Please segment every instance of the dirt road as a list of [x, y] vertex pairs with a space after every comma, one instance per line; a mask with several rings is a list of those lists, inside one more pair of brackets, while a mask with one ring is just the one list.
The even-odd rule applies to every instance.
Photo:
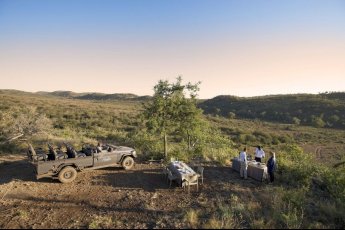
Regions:
[[[70, 184], [63, 184], [51, 179], [42, 179], [37, 181], [30, 165], [24, 156], [7, 156], [0, 159], [0, 186], [0, 228], [189, 228], [190, 224], [185, 217], [187, 212], [192, 209], [199, 209], [205, 214], [201, 217], [206, 222], [218, 200], [228, 200], [231, 194], [235, 194], [244, 200], [259, 196], [265, 188], [265, 184], [251, 179], [244, 181], [240, 179], [238, 174], [229, 167], [222, 167], [211, 165], [205, 166], [204, 177], [204, 184], [200, 186], [198, 193], [194, 186], [189, 194], [175, 184], [170, 189], [161, 173], [161, 165], [140, 163], [135, 166], [134, 170], [126, 171], [120, 168], [111, 168], [79, 173], [76, 180]], [[247, 227], [245, 222], [242, 227]]]

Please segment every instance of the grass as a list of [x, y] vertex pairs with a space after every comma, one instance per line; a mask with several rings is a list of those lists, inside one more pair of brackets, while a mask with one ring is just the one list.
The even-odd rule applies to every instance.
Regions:
[[20, 218], [24, 220], [28, 220], [29, 219], [29, 215], [27, 211], [23, 210], [18, 210], [17, 212], [17, 216], [21, 217]]
[[93, 220], [89, 223], [88, 228], [89, 229], [98, 229], [103, 228], [107, 229], [111, 228], [111, 227], [113, 223], [112, 218], [108, 216], [93, 216], [92, 218]]
[[198, 228], [199, 222], [198, 213], [199, 212], [192, 209], [188, 211], [187, 212], [185, 215], [185, 222], [187, 222], [189, 226], [189, 228], [195, 229]]

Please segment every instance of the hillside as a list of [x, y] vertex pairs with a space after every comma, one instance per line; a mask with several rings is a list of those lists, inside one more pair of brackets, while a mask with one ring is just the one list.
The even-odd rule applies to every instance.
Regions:
[[345, 128], [345, 93], [325, 93], [316, 95], [308, 94], [284, 95], [278, 95], [246, 98], [233, 96], [218, 96], [212, 99], [201, 102], [199, 106], [203, 109], [205, 113], [210, 114], [233, 118], [233, 117], [249, 119], [256, 119], [275, 122], [293, 124], [311, 125], [315, 127]]
[[124, 93], [119, 93], [109, 94], [92, 92], [78, 93], [77, 93], [70, 91], [58, 91], [50, 92], [40, 91], [35, 94], [46, 96], [51, 96], [68, 98], [72, 99], [91, 100], [136, 100], [140, 101], [149, 99], [151, 97], [149, 96], [139, 96], [134, 94]]

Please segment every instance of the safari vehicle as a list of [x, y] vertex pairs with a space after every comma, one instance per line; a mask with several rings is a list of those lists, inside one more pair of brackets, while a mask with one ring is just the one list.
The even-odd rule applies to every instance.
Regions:
[[121, 166], [126, 170], [131, 169], [134, 165], [134, 159], [137, 157], [136, 152], [133, 148], [121, 146], [107, 145], [102, 145], [98, 152], [97, 149], [92, 146], [83, 146], [82, 151], [78, 152], [71, 145], [64, 143], [66, 146], [67, 152], [57, 151], [48, 143], [49, 153], [44, 153], [42, 149], [36, 151], [30, 143], [29, 145], [27, 154], [36, 174], [36, 179], [45, 178], [50, 178], [57, 179], [63, 183], [71, 183], [77, 176], [77, 172], [97, 169], [116, 166]]

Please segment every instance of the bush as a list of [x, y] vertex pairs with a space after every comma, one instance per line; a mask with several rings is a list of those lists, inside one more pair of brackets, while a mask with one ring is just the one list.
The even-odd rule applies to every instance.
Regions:
[[325, 171], [324, 172], [322, 176], [323, 179], [326, 185], [327, 189], [332, 197], [341, 201], [345, 202], [345, 168], [340, 168], [336, 169], [329, 169]]
[[294, 187], [309, 187], [311, 183], [311, 179], [312, 179], [316, 172], [316, 168], [313, 159], [313, 155], [306, 153], [299, 147], [295, 145], [287, 145], [283, 147], [282, 151], [279, 155], [278, 162], [279, 165], [278, 172], [282, 181], [288, 185]]

